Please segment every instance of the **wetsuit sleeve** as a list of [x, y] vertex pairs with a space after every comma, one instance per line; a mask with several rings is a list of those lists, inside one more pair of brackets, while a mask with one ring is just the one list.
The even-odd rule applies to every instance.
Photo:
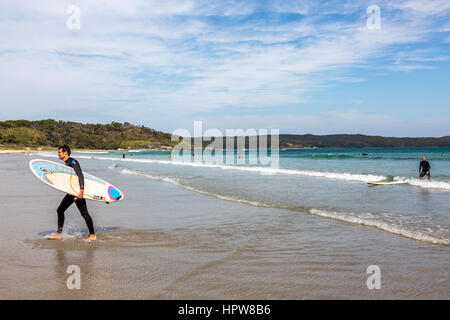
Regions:
[[82, 172], [81, 168], [78, 162], [79, 161], [74, 161], [72, 168], [73, 168], [78, 177], [79, 181], [80, 189], [84, 190], [84, 176]]

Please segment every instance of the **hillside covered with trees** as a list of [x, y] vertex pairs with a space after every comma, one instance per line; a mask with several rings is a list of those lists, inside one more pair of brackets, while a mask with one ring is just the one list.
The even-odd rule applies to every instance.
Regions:
[[[317, 135], [306, 134], [304, 135], [279, 134], [279, 148], [283, 149], [308, 148], [400, 148], [443, 147], [450, 147], [450, 136], [435, 138], [430, 137], [424, 138], [401, 138], [393, 137], [371, 136], [356, 134]], [[200, 138], [190, 139], [191, 144], [203, 145], [204, 148], [211, 144], [214, 140], [219, 139], [215, 145], [218, 146], [239, 148], [250, 148], [249, 137], [241, 137], [240, 139], [228, 137], [212, 138], [204, 139], [203, 143], [196, 140]], [[263, 142], [263, 148], [266, 147], [270, 148], [272, 137], [268, 136], [267, 142]], [[259, 146], [259, 137], [257, 137], [256, 142]]]
[[304, 135], [299, 135], [281, 134], [279, 142], [281, 148], [309, 148], [313, 147], [322, 148], [373, 148], [377, 147], [381, 148], [386, 147], [395, 147], [399, 148], [410, 147], [450, 147], [450, 136], [446, 136], [438, 138], [429, 137], [419, 138], [401, 138], [393, 137], [371, 136], [356, 134], [315, 135], [308, 134]]
[[162, 132], [143, 126], [136, 126], [126, 122], [124, 123], [113, 122], [109, 124], [85, 124], [73, 122], [59, 121], [51, 119], [37, 121], [17, 120], [0, 121], [0, 146], [5, 147], [56, 147], [65, 144], [69, 144], [72, 148], [85, 149], [152, 148], [158, 148], [162, 146], [172, 146], [176, 144], [176, 141], [171, 141], [171, 135], [167, 133]]

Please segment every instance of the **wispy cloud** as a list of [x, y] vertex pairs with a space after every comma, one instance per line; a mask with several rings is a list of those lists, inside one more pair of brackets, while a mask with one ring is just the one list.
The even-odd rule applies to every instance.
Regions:
[[394, 2], [385, 0], [379, 2], [383, 17], [381, 30], [369, 30], [366, 25], [368, 1], [347, 1], [337, 5], [322, 1], [197, 1], [191, 0], [157, 1], [81, 0], [73, 2], [81, 8], [81, 30], [71, 31], [66, 28], [67, 8], [73, 1], [3, 1], [0, 5], [0, 66], [2, 70], [0, 77], [0, 117], [4, 118], [58, 114], [62, 110], [67, 110], [69, 119], [73, 112], [94, 111], [100, 119], [135, 117], [139, 119], [170, 119], [174, 114], [187, 116], [197, 112], [213, 112], [227, 107], [264, 108], [277, 109], [281, 105], [302, 106], [311, 92], [319, 90], [331, 82], [348, 81], [360, 81], [361, 76], [347, 72], [352, 68], [379, 68], [380, 60], [385, 70], [406, 71], [432, 67], [433, 62], [448, 58], [437, 48], [408, 52], [400, 46], [427, 42], [438, 32], [444, 33], [440, 21], [445, 21], [450, 7], [447, 1], [410, 1]]

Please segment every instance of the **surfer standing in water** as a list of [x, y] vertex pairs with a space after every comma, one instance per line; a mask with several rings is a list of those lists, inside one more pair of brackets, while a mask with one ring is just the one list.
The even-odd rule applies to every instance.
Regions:
[[80, 166], [77, 160], [70, 157], [71, 152], [69, 146], [65, 145], [58, 148], [58, 157], [65, 162], [66, 165], [73, 168], [78, 177], [79, 181], [80, 191], [76, 197], [69, 194], [66, 194], [62, 201], [57, 210], [58, 218], [58, 228], [57, 233], [51, 236], [48, 236], [47, 239], [52, 240], [62, 240], [62, 232], [65, 218], [64, 213], [74, 202], [79, 210], [87, 225], [89, 230], [90, 235], [86, 240], [92, 241], [97, 240], [94, 229], [92, 219], [89, 214], [87, 208], [86, 200], [83, 198], [84, 194], [84, 177]]
[[419, 166], [419, 179], [422, 180], [422, 179], [426, 174], [427, 176], [429, 181], [431, 181], [430, 175], [430, 171], [431, 167], [425, 156], [423, 156]]

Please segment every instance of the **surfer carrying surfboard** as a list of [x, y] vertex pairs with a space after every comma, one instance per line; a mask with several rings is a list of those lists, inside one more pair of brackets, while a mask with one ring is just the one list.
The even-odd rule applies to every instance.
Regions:
[[425, 156], [423, 156], [419, 166], [419, 179], [422, 180], [422, 179], [426, 174], [427, 176], [429, 181], [431, 181], [430, 174], [431, 167]]
[[57, 210], [58, 218], [58, 228], [57, 233], [51, 236], [47, 237], [47, 239], [54, 240], [58, 240], [62, 239], [62, 232], [65, 218], [64, 213], [74, 202], [79, 210], [86, 223], [89, 230], [90, 235], [86, 240], [93, 241], [91, 240], [96, 240], [96, 237], [91, 216], [89, 214], [87, 207], [86, 200], [83, 198], [84, 194], [84, 177], [80, 166], [77, 160], [70, 157], [71, 151], [69, 146], [65, 145], [58, 148], [58, 157], [65, 162], [66, 165], [73, 168], [78, 177], [79, 182], [80, 190], [77, 196], [75, 197], [69, 194], [66, 194], [62, 201]]

